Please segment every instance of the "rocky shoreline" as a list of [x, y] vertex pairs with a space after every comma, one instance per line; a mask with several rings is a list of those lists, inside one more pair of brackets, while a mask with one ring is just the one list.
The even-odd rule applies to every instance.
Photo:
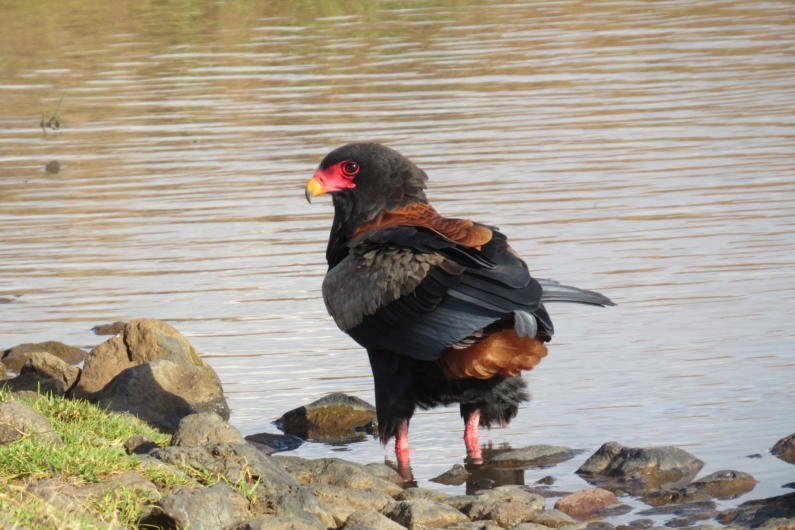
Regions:
[[[795, 529], [795, 493], [748, 501], [719, 511], [717, 501], [733, 499], [752, 490], [757, 481], [742, 470], [722, 470], [697, 479], [704, 462], [678, 447], [629, 448], [610, 441], [585, 460], [576, 473], [593, 486], [574, 492], [555, 491], [552, 477], [531, 486], [499, 485], [478, 479], [476, 467], [457, 465], [433, 480], [445, 484], [466, 484], [467, 495], [454, 495], [408, 483], [392, 468], [382, 463], [362, 464], [335, 458], [306, 459], [284, 453], [307, 440], [343, 443], [369, 436], [373, 428], [373, 407], [359, 399], [335, 393], [284, 414], [276, 423], [286, 433], [245, 436], [228, 423], [229, 412], [218, 377], [177, 330], [160, 321], [144, 319], [114, 324], [108, 331], [115, 335], [89, 352], [53, 342], [6, 349], [0, 364], [0, 384], [6, 388], [7, 398], [0, 403], [0, 450], [27, 438], [43, 444], [63, 443], [48, 421], [32, 407], [40, 392], [98, 404], [112, 414], [132, 414], [171, 436], [169, 443], [159, 443], [141, 434], [119, 442], [118, 454], [135, 455], [142, 465], [189, 477], [191, 485], [163, 486], [135, 469], [116, 473], [95, 482], [70, 481], [58, 476], [18, 476], [7, 483], [63, 511], [81, 510], [87, 501], [121, 489], [135, 492], [136, 525], [148, 528], [230, 529], [372, 529], [425, 528], [555, 530], [626, 530], [654, 528], [664, 518], [664, 528], [710, 528], [726, 525], [737, 528]], [[556, 465], [581, 453], [566, 447], [538, 445], [490, 454], [487, 465], [507, 470]], [[770, 451], [784, 461], [795, 464], [795, 433], [778, 441]], [[639, 499], [650, 508], [634, 512], [622, 499]], [[610, 520], [629, 513], [639, 516], [626, 524], [614, 525]], [[0, 527], [23, 528], [17, 522], [0, 517]]]

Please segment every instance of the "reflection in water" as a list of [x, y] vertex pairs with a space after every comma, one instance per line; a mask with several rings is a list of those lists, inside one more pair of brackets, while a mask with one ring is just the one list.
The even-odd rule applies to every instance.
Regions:
[[[328, 319], [319, 294], [330, 207], [304, 204], [301, 188], [325, 152], [349, 140], [380, 140], [407, 154], [431, 175], [429, 197], [443, 215], [472, 218], [502, 227], [536, 275], [597, 289], [620, 303], [608, 312], [582, 312], [581, 308], [549, 307], [559, 332], [546, 360], [527, 377], [535, 397], [508, 429], [481, 433], [482, 440], [521, 446], [547, 442], [592, 450], [612, 438], [629, 445], [677, 444], [707, 462], [704, 473], [723, 468], [747, 470], [760, 480], [753, 496], [776, 495], [792, 472], [766, 450], [791, 430], [793, 347], [795, 236], [795, 121], [790, 111], [795, 102], [793, 6], [785, 2], [464, 2], [434, 1], [405, 3], [386, 0], [310, 3], [112, 2], [7, 2], [0, 6], [3, 81], [0, 90], [0, 346], [52, 339], [89, 346], [102, 340], [89, 332], [97, 324], [137, 317], [163, 318], [185, 333], [221, 375], [233, 411], [232, 422], [246, 433], [273, 431], [270, 420], [334, 390], [373, 400], [367, 357]], [[419, 413], [413, 422], [413, 472], [421, 484], [461, 460], [460, 419], [455, 409]], [[362, 462], [382, 460], [385, 452], [374, 440], [349, 445], [344, 456]], [[563, 490], [585, 485], [573, 473], [581, 458], [548, 469]], [[305, 443], [295, 454], [312, 457], [330, 455], [329, 446]], [[60, 129], [39, 127], [57, 109]], [[44, 170], [54, 160], [61, 166], [57, 174]]]

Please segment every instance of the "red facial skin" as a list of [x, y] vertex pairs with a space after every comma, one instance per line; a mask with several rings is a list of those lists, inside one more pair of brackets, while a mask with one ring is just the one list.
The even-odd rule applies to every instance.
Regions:
[[[354, 161], [347, 160], [335, 164], [324, 169], [318, 169], [315, 173], [307, 186], [307, 189], [310, 195], [315, 196], [326, 193], [347, 189], [355, 188], [354, 177], [360, 172], [360, 166]], [[314, 186], [312, 180], [316, 183]]]

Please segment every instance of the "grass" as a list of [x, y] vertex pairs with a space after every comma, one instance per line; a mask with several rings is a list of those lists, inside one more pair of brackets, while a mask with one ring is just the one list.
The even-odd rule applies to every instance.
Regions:
[[[99, 496], [82, 501], [78, 510], [60, 508], [44, 501], [27, 490], [29, 484], [41, 479], [55, 478], [66, 487], [95, 483], [128, 470], [137, 471], [156, 485], [161, 494], [166, 494], [176, 485], [196, 486], [213, 484], [219, 479], [201, 470], [183, 469], [184, 473], [167, 466], [143, 462], [138, 456], [125, 454], [123, 443], [136, 434], [146, 435], [160, 445], [167, 445], [171, 436], [162, 433], [130, 415], [109, 413], [86, 401], [67, 399], [50, 395], [40, 395], [35, 399], [22, 399], [21, 402], [35, 409], [47, 419], [65, 444], [58, 445], [27, 436], [5, 445], [0, 445], [0, 528], [41, 528], [72, 529], [106, 528], [110, 526], [136, 527], [136, 522], [152, 500], [146, 493], [126, 488], [114, 488]], [[10, 400], [9, 392], [0, 387], [0, 402]]]

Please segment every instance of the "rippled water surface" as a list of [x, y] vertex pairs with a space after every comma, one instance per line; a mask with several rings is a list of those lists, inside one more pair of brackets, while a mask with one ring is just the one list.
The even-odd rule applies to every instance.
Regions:
[[[449, 1], [237, 2], [3, 2], [0, 11], [0, 280], [0, 346], [54, 339], [87, 347], [103, 341], [89, 330], [95, 324], [141, 317], [163, 318], [187, 335], [221, 376], [233, 413], [231, 421], [246, 434], [274, 430], [270, 422], [286, 410], [337, 390], [373, 400], [367, 355], [328, 318], [319, 292], [332, 210], [328, 199], [306, 204], [302, 188], [325, 152], [349, 140], [378, 140], [402, 151], [430, 173], [429, 199], [447, 216], [469, 217], [503, 228], [536, 275], [603, 291], [619, 303], [618, 307], [550, 306], [558, 331], [549, 357], [527, 377], [535, 397], [509, 428], [484, 433], [482, 441], [494, 446], [551, 443], [593, 450], [610, 439], [629, 445], [677, 444], [706, 461], [703, 473], [729, 468], [751, 472], [761, 483], [744, 499], [784, 493], [794, 468], [767, 454], [773, 442], [795, 430], [795, 8], [791, 2], [583, 2], [558, 1], [486, 3]], [[464, 453], [457, 408], [418, 413], [412, 424], [413, 468], [421, 484], [462, 460]], [[341, 448], [307, 443], [294, 454], [315, 457], [333, 453], [364, 463], [392, 455], [370, 440]], [[527, 484], [551, 472], [564, 490], [584, 486], [572, 472], [586, 455], [550, 470], [526, 471]], [[58, 174], [43, 169], [53, 159], [61, 164]]]

